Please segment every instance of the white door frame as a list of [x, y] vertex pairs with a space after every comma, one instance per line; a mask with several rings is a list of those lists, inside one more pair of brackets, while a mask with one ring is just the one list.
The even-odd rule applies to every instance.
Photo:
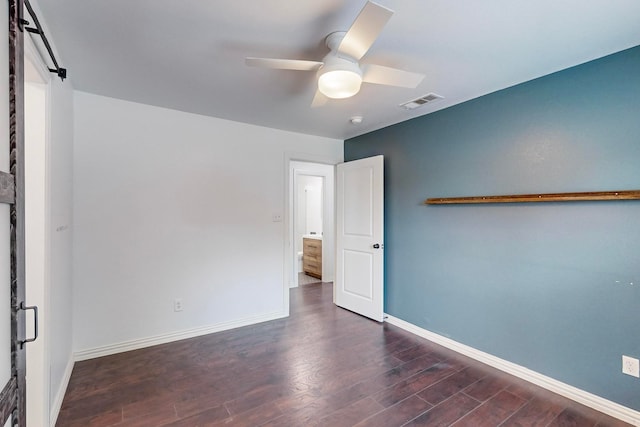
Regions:
[[[25, 195], [25, 218], [37, 224], [31, 228], [27, 223], [26, 246], [26, 301], [28, 305], [37, 305], [39, 309], [38, 339], [29, 345], [26, 353], [27, 371], [26, 381], [27, 385], [27, 422], [31, 425], [49, 426], [50, 420], [50, 349], [48, 324], [50, 300], [51, 255], [50, 174], [50, 148], [51, 75], [39, 51], [30, 37], [24, 37], [25, 75], [25, 93], [28, 89], [27, 85], [41, 86], [44, 93], [44, 140], [38, 143], [40, 149], [45, 149], [38, 161], [38, 167], [43, 166], [42, 175], [36, 176], [30, 171], [29, 160], [36, 161], [33, 156], [29, 156], [29, 135], [25, 131], [25, 180], [27, 188]], [[27, 192], [30, 185], [34, 185], [34, 180], [36, 185], [43, 185], [37, 190], [42, 199], [34, 202], [39, 205], [31, 208], [28, 203], [34, 201]], [[36, 247], [36, 253], [28, 248], [30, 244]], [[28, 125], [29, 119], [25, 110], [25, 124]], [[30, 272], [33, 280], [28, 280]], [[33, 330], [28, 326], [27, 331]]]
[[291, 185], [291, 195], [289, 207], [289, 212], [291, 220], [289, 224], [289, 233], [290, 250], [289, 257], [292, 257], [290, 276], [290, 287], [298, 287], [297, 254], [295, 242], [296, 233], [295, 220], [297, 212], [297, 199], [296, 192], [298, 185], [298, 180], [300, 176], [313, 176], [323, 178], [322, 191], [323, 228], [322, 261], [322, 281], [326, 282], [333, 281], [335, 252], [334, 248], [335, 244], [334, 236], [335, 234], [334, 181], [335, 167], [332, 165], [321, 164], [313, 162], [290, 161], [290, 174], [293, 178]]
[[[292, 285], [293, 277], [295, 277], [294, 287], [297, 282], [297, 261], [294, 242], [295, 235], [293, 211], [294, 193], [295, 187], [294, 182], [295, 172], [292, 166], [292, 162], [298, 162], [331, 166], [335, 172], [335, 165], [341, 160], [307, 153], [293, 152], [285, 152], [284, 158], [285, 172], [285, 198], [284, 221], [284, 250], [283, 305], [287, 315], [289, 311], [289, 290]], [[334, 197], [335, 185], [333, 175], [329, 184], [326, 180], [323, 186], [323, 206], [324, 212], [323, 219], [323, 277], [333, 280], [335, 256], [335, 212]], [[325, 252], [325, 243], [329, 251], [326, 256], [328, 261], [326, 275], [324, 262]], [[296, 274], [293, 276], [294, 268]], [[330, 218], [330, 224], [327, 223]], [[328, 239], [326, 244], [324, 240]]]

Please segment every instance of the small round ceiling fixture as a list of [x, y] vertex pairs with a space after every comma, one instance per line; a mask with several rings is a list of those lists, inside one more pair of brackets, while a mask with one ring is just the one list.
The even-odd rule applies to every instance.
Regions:
[[350, 120], [351, 124], [356, 125], [361, 124], [363, 120], [363, 117], [361, 116], [352, 116]]

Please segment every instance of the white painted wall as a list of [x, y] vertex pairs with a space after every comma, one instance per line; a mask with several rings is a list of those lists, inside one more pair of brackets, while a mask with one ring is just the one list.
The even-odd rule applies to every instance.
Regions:
[[[82, 354], [116, 351], [119, 344], [133, 346], [190, 331], [199, 331], [240, 322], [286, 315], [287, 302], [284, 297], [284, 222], [272, 222], [273, 214], [284, 215], [288, 157], [294, 152], [310, 158], [323, 158], [338, 162], [342, 160], [342, 141], [281, 131], [76, 92], [75, 99], [74, 192], [74, 347]], [[173, 312], [174, 298], [182, 298], [183, 312]]]
[[[47, 236], [49, 225], [47, 221], [49, 205], [45, 197], [48, 197], [47, 184], [48, 163], [46, 145], [46, 119], [47, 85], [38, 82], [39, 75], [30, 75], [28, 63], [25, 57], [25, 78], [24, 99], [25, 121], [25, 258], [25, 300], [28, 305], [36, 305], [38, 309], [39, 335], [36, 341], [28, 344], [26, 355], [26, 371], [27, 421], [28, 425], [39, 425], [46, 426], [49, 422], [49, 363], [48, 359], [49, 311], [48, 290], [49, 266], [47, 258], [50, 253]], [[34, 316], [29, 312], [26, 317], [26, 326], [27, 336], [31, 337], [34, 329]]]
[[72, 256], [73, 168], [73, 148], [74, 144], [73, 125], [74, 117], [73, 88], [69, 80], [62, 81], [57, 77], [51, 79], [50, 90], [49, 149], [49, 226], [48, 237], [50, 250], [49, 259], [49, 318], [50, 398], [51, 417], [55, 419], [61, 405], [73, 364], [73, 329]]
[[305, 177], [309, 183], [304, 185], [305, 199], [305, 223], [306, 233], [313, 233], [321, 235], [323, 230], [322, 221], [322, 177]]

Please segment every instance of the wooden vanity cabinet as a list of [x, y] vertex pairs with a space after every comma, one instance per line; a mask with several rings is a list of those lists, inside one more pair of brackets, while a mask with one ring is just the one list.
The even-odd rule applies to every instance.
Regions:
[[322, 240], [310, 238], [303, 238], [303, 271], [308, 275], [321, 279], [322, 277]]

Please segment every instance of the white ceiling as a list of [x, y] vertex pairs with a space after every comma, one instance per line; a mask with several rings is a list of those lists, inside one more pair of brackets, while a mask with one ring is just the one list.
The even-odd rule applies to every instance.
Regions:
[[[332, 101], [322, 108], [309, 108], [316, 89], [314, 73], [251, 68], [244, 65], [244, 56], [321, 60], [327, 51], [323, 38], [333, 31], [347, 30], [366, 0], [38, 0], [74, 89], [102, 95], [290, 131], [344, 139], [447, 107], [510, 86], [640, 44], [640, 0], [377, 0], [396, 12], [362, 62], [370, 62], [427, 74], [416, 90], [366, 84], [354, 98]], [[398, 108], [398, 104], [431, 92], [446, 98], [413, 111]], [[361, 125], [351, 125], [348, 118], [359, 114], [365, 118]]]

